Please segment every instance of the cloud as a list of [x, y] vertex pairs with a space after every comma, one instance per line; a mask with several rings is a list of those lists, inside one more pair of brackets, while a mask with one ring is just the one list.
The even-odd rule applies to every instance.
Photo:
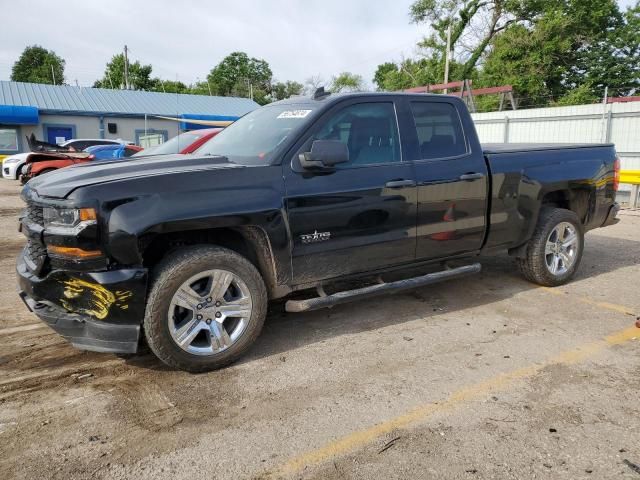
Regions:
[[312, 1], [272, 0], [268, 2], [253, 0], [239, 1], [219, 0], [212, 2], [158, 0], [151, 2], [116, 0], [101, 3], [76, 0], [54, 2], [37, 0], [29, 3], [29, 9], [17, 7], [3, 11], [3, 40], [0, 52], [0, 78], [9, 78], [12, 64], [27, 44], [38, 44], [54, 50], [66, 60], [66, 82], [88, 85], [101, 76], [106, 63], [113, 54], [121, 52], [125, 43], [130, 47], [131, 59], [154, 65], [154, 74], [166, 79], [177, 79], [189, 83], [205, 78], [210, 69], [232, 51], [245, 51], [250, 55], [268, 60], [277, 79], [303, 81], [310, 76], [319, 74], [327, 79], [343, 70], [361, 74], [369, 83], [377, 65], [390, 59], [411, 55], [425, 28], [409, 24], [408, 12], [410, 0], [394, 1], [380, 0], [356, 1], [336, 0]]
[[[105, 63], [127, 43], [133, 59], [154, 66], [154, 76], [191, 83], [204, 78], [214, 65], [232, 51], [246, 51], [249, 55], [269, 61], [276, 79], [304, 81], [308, 77], [319, 74], [326, 79], [344, 70], [361, 74], [370, 83], [378, 63], [413, 55], [417, 41], [428, 32], [428, 27], [410, 24], [408, 13], [411, 0], [225, 0], [207, 1], [185, 0], [111, 0], [104, 2], [81, 0], [31, 0], [27, 5], [14, 1], [12, 7], [3, 9], [2, 40], [0, 48], [0, 78], [9, 78], [12, 65], [26, 45], [37, 44], [54, 50], [66, 60], [66, 81], [71, 84], [90, 85], [103, 74]], [[635, 0], [618, 0], [624, 8]]]

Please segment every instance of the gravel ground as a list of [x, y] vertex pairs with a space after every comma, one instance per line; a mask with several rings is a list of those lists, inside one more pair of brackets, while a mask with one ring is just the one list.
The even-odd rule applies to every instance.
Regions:
[[619, 225], [588, 233], [581, 269], [573, 283], [553, 290], [530, 285], [517, 274], [509, 257], [483, 258], [483, 272], [476, 276], [399, 294], [304, 314], [284, 314], [281, 304], [273, 305], [258, 345], [243, 360], [221, 371], [197, 375], [169, 370], [148, 354], [126, 359], [75, 350], [28, 313], [15, 293], [14, 260], [24, 241], [16, 230], [16, 216], [21, 206], [16, 183], [3, 180], [0, 184], [0, 339], [0, 478], [102, 479], [281, 478], [349, 479], [354, 478], [512, 479], [529, 478], [569, 479], [640, 478], [640, 331], [632, 326], [640, 312], [640, 212], [623, 211]]

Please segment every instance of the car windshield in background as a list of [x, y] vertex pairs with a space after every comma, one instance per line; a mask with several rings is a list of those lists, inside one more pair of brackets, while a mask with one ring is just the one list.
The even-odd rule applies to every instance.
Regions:
[[203, 136], [196, 132], [185, 132], [161, 144], [146, 149], [132, 156], [145, 156], [171, 154], [177, 154], [184, 149]]
[[285, 104], [266, 106], [258, 109], [246, 115], [228, 127], [197, 150], [195, 154], [206, 155], [218, 155], [226, 157], [233, 163], [248, 165], [266, 165], [270, 164], [279, 147], [292, 135], [305, 125], [316, 107], [311, 104], [297, 105]]

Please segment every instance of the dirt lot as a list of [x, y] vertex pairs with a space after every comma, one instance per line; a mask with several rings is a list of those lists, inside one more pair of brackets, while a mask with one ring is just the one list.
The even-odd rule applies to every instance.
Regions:
[[29, 314], [15, 293], [14, 260], [24, 239], [16, 232], [16, 215], [21, 206], [17, 184], [3, 180], [0, 184], [0, 341], [0, 478], [110, 479], [273, 478], [457, 478], [464, 479], [569, 478], [640, 478], [640, 331], [633, 326], [640, 309], [640, 212], [624, 211], [621, 224], [587, 234], [586, 251], [578, 277], [569, 285], [553, 290], [536, 287], [520, 278], [508, 257], [485, 259], [483, 274], [415, 291], [306, 314], [284, 314], [281, 306], [274, 306], [258, 344], [244, 360], [225, 370], [198, 376], [166, 369], [149, 354], [129, 359], [76, 351]]

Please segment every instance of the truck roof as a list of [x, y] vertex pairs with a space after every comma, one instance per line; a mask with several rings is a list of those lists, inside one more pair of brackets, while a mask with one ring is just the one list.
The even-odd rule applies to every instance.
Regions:
[[[326, 94], [318, 98], [314, 98], [309, 96], [293, 96], [286, 99], [275, 102], [269, 105], [288, 104], [316, 104], [319, 102], [331, 102], [347, 98], [370, 97], [378, 97], [382, 96], [395, 97], [412, 97], [418, 99], [428, 97], [435, 97], [442, 98], [444, 95], [438, 94], [391, 92], [359, 92], [337, 93], [326, 92]], [[446, 96], [449, 98], [453, 98], [459, 101], [461, 100], [457, 96]]]

